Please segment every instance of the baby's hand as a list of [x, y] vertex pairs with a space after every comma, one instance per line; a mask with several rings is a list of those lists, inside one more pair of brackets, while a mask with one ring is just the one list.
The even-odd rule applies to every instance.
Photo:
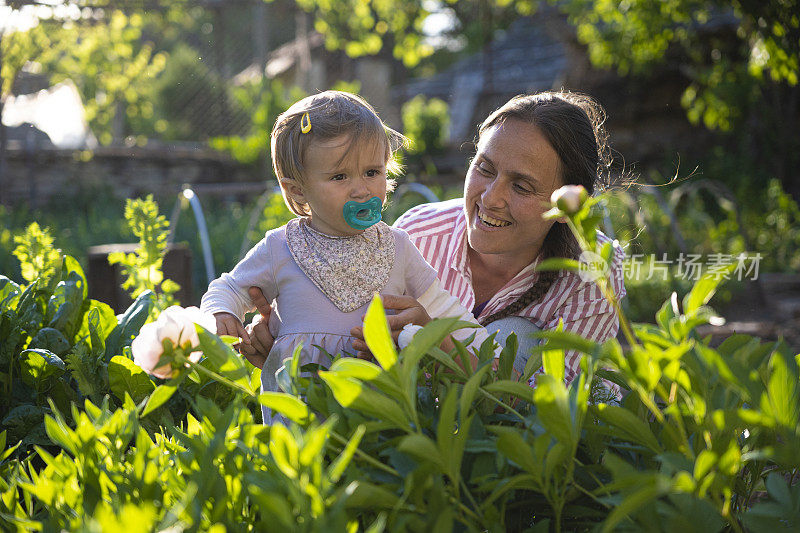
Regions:
[[[217, 335], [228, 335], [242, 338], [243, 344], [250, 344], [250, 338], [241, 321], [237, 317], [232, 314], [224, 312], [214, 313], [216, 321]], [[233, 346], [238, 348], [238, 345]]]

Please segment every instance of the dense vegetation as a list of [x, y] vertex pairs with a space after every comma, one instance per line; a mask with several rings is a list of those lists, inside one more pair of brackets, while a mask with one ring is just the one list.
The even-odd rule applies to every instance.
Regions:
[[[198, 326], [198, 346], [164, 344], [162, 361], [173, 367], [171, 379], [152, 378], [131, 361], [130, 341], [163, 303], [153, 291], [143, 291], [129, 311], [116, 317], [105, 304], [87, 299], [85, 276], [69, 256], [47, 256], [34, 244], [44, 238], [33, 232], [17, 253], [28, 279], [25, 286], [0, 277], [0, 364], [4, 398], [0, 437], [0, 520], [6, 530], [107, 530], [123, 524], [143, 530], [257, 530], [275, 526], [295, 530], [542, 530], [752, 531], [797, 527], [799, 494], [793, 482], [800, 456], [800, 377], [797, 360], [785, 344], [736, 335], [713, 347], [694, 332], [697, 326], [718, 319], [707, 305], [720, 280], [706, 275], [681, 302], [673, 294], [657, 313], [655, 325], [622, 323], [626, 344], [615, 339], [599, 344], [558, 330], [539, 334], [548, 341], [534, 352], [519, 382], [511, 373], [517, 339], [510, 338], [494, 371], [490, 344], [483, 345], [474, 368], [461, 344], [450, 355], [437, 348], [442, 337], [457, 326], [452, 319], [433, 321], [399, 354], [391, 341], [379, 299], [372, 303], [365, 322], [365, 335], [378, 363], [337, 357], [329, 369], [300, 367], [297, 355], [278, 374], [283, 393], [258, 393], [258, 371], [244, 362], [223, 340]], [[144, 230], [140, 258], [160, 240], [159, 218], [146, 201], [129, 204], [128, 220], [138, 220]], [[607, 259], [611, 257], [591, 239], [597, 219], [588, 205], [568, 217], [586, 246]], [[569, 386], [564, 383], [564, 349], [583, 352], [580, 375]], [[258, 404], [272, 408], [287, 418], [287, 425], [261, 426]], [[619, 402], [598, 384], [600, 376], [621, 386], [625, 396]], [[543, 268], [580, 268], [562, 260]], [[542, 366], [535, 389], [525, 383]], [[197, 363], [187, 352], [200, 349], [205, 356]]]

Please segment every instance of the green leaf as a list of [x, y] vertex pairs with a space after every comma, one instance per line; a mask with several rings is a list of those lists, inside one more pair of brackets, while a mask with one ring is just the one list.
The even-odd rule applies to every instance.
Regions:
[[350, 357], [342, 357], [334, 361], [329, 370], [340, 376], [345, 377], [350, 377], [371, 383], [390, 396], [398, 398], [403, 398], [403, 392], [391, 375], [384, 371], [377, 365], [371, 362], [356, 358]]
[[565, 377], [565, 354], [563, 350], [555, 349], [545, 350], [542, 353], [542, 360], [544, 372], [558, 381], [563, 382]]
[[579, 272], [581, 268], [580, 262], [574, 259], [552, 257], [541, 261], [536, 267], [536, 271], [558, 271], [562, 270], [575, 272]]
[[259, 395], [258, 400], [260, 404], [280, 413], [296, 423], [303, 425], [309, 422], [313, 417], [309, 410], [308, 406], [299, 399], [289, 394], [278, 392], [266, 391]]
[[108, 365], [109, 386], [112, 393], [121, 400], [124, 400], [126, 392], [137, 405], [147, 396], [155, 390], [155, 385], [146, 372], [143, 370], [131, 360], [123, 356], [113, 356]]
[[673, 292], [668, 300], [667, 299], [656, 314], [656, 322], [663, 331], [670, 332], [670, 323], [678, 315], [677, 302], [677, 293]]
[[80, 442], [75, 432], [71, 430], [60, 415], [56, 414], [55, 417], [46, 415], [44, 421], [47, 434], [51, 440], [69, 452], [74, 456], [79, 448]]
[[498, 379], [508, 380], [512, 378], [513, 366], [518, 350], [518, 341], [516, 333], [512, 331], [507, 337], [499, 358], [497, 376]]
[[725, 281], [724, 275], [733, 271], [737, 263], [733, 263], [726, 268], [713, 273], [708, 273], [695, 283], [692, 289], [683, 299], [683, 313], [687, 316], [694, 316], [701, 307], [706, 304], [712, 298], [720, 284]]
[[251, 390], [250, 378], [250, 374], [244, 360], [230, 346], [217, 336], [196, 323], [195, 325], [199, 340], [199, 345], [205, 355], [219, 374], [246, 390]]
[[144, 409], [140, 417], [144, 417], [146, 416], [166, 403], [173, 395], [177, 390], [180, 379], [172, 379], [164, 384], [158, 386], [150, 396]]
[[425, 354], [429, 353], [451, 369], [457, 369], [458, 373], [463, 374], [463, 370], [446, 354], [439, 348], [440, 342], [451, 332], [462, 327], [466, 324], [474, 325], [460, 321], [456, 318], [433, 319], [416, 333], [409, 344], [402, 352], [402, 358], [401, 381], [404, 385], [406, 395], [411, 398], [415, 394], [416, 388], [415, 378], [419, 367], [419, 362]]
[[435, 443], [429, 438], [421, 434], [407, 435], [399, 440], [397, 447], [398, 450], [411, 456], [421, 463], [433, 463], [443, 473], [447, 472], [443, 458]]
[[62, 332], [57, 329], [50, 327], [44, 327], [39, 330], [28, 345], [29, 348], [34, 348], [43, 349], [58, 355], [62, 355], [70, 349], [71, 345]]
[[88, 312], [84, 314], [82, 322], [77, 334], [77, 339], [85, 339], [89, 344], [93, 353], [97, 355], [105, 353], [105, 339], [117, 325], [117, 318], [112, 308], [105, 303], [94, 300], [89, 300], [88, 307]]
[[796, 431], [800, 414], [796, 406], [800, 405], [800, 392], [798, 384], [798, 371], [796, 361], [790, 356], [785, 354], [780, 350], [776, 350], [771, 357], [769, 367], [771, 372], [765, 393], [761, 397], [760, 406], [763, 412], [772, 416], [778, 424], [782, 425], [792, 432]]
[[337, 458], [333, 461], [328, 469], [328, 478], [334, 483], [338, 482], [341, 476], [344, 472], [349, 464], [366, 430], [366, 426], [362, 424], [358, 426], [356, 430], [348, 441], [344, 449]]
[[623, 460], [612, 453], [606, 453], [604, 457], [604, 464], [613, 474], [614, 482], [598, 489], [605, 495], [610, 490], [616, 490], [616, 486], [626, 487], [627, 489], [624, 499], [616, 505], [603, 523], [601, 531], [604, 533], [614, 531], [617, 525], [626, 517], [635, 513], [657, 498], [668, 493], [672, 490], [672, 484], [667, 477], [656, 473], [639, 473], [633, 470], [631, 466]]
[[154, 293], [148, 290], [143, 292], [131, 305], [119, 319], [117, 326], [109, 333], [105, 340], [106, 346], [105, 356], [107, 361], [115, 355], [120, 355], [124, 346], [128, 346], [147, 320], [151, 311], [155, 305], [156, 297]]
[[5, 276], [0, 275], [0, 311], [10, 308], [12, 304], [20, 294], [22, 292], [20, 286]]
[[534, 401], [533, 389], [528, 384], [511, 380], [500, 380], [483, 385], [483, 389], [494, 394], [509, 394], [524, 401], [532, 404]]
[[82, 275], [76, 272], [69, 272], [66, 279], [58, 283], [54, 292], [48, 301], [47, 314], [48, 326], [59, 330], [64, 333], [68, 340], [72, 340], [80, 327], [83, 315], [83, 306], [86, 290], [86, 282]]
[[[456, 430], [456, 411], [458, 407], [458, 391], [456, 387], [452, 387], [448, 392], [444, 400], [440, 405], [439, 412], [439, 419], [436, 428], [436, 437], [438, 448], [443, 465], [452, 465], [451, 456], [453, 450], [454, 434]], [[448, 467], [445, 472], [449, 474], [453, 474]], [[466, 419], [466, 412], [463, 417]]]
[[394, 509], [399, 504], [399, 497], [381, 486], [372, 484], [364, 481], [353, 481], [347, 488], [345, 492], [348, 496], [344, 503], [347, 508], [368, 509]]
[[643, 445], [655, 453], [660, 453], [663, 451], [658, 441], [647, 423], [625, 408], [611, 405], [599, 404], [600, 405], [590, 407], [595, 415], [606, 423], [623, 433], [615, 435], [627, 440]]
[[534, 402], [537, 408], [537, 413], [542, 424], [550, 433], [568, 449], [572, 449], [577, 443], [578, 435], [574, 434], [573, 417], [569, 409], [567, 390], [563, 383], [544, 373], [537, 378], [537, 387], [533, 390]]
[[482, 380], [491, 367], [491, 364], [485, 364], [481, 368], [472, 375], [464, 386], [461, 392], [460, 405], [460, 418], [462, 421], [466, 419], [476, 396]]
[[584, 353], [593, 354], [599, 345], [597, 342], [583, 337], [575, 333], [564, 331], [539, 331], [530, 335], [538, 338], [547, 339], [545, 344], [533, 347], [533, 353], [540, 353], [549, 350], [575, 350]]
[[39, 391], [45, 390], [49, 384], [49, 379], [59, 377], [64, 374], [66, 367], [65, 363], [56, 355], [47, 350], [39, 349], [29, 349], [22, 352], [19, 357], [19, 362], [22, 381]]
[[319, 376], [330, 388], [337, 402], [344, 407], [353, 409], [370, 415], [380, 420], [385, 420], [391, 422], [397, 427], [404, 429], [410, 428], [407, 418], [397, 403], [386, 396], [367, 387], [364, 383], [353, 378], [340, 376], [330, 371], [320, 371]]
[[429, 355], [438, 362], [450, 370], [458, 378], [465, 379], [467, 376], [463, 369], [454, 361], [450, 355], [434, 345], [428, 352]]
[[307, 467], [313, 464], [322, 462], [321, 452], [324, 448], [330, 433], [331, 427], [335, 422], [335, 418], [327, 420], [323, 425], [316, 427], [311, 427], [306, 430], [303, 440], [303, 445], [299, 452], [298, 460], [300, 465]]
[[496, 427], [491, 430], [498, 434], [497, 445], [497, 450], [508, 458], [516, 463], [536, 480], [537, 484], [541, 485], [542, 481], [542, 459], [534, 456], [533, 447], [527, 442], [523, 438], [520, 431], [515, 429], [503, 427]]
[[384, 370], [389, 371], [394, 367], [397, 361], [397, 354], [394, 343], [391, 335], [380, 295], [376, 293], [373, 298], [371, 303], [368, 308], [364, 322], [364, 338], [366, 343], [373, 355]]

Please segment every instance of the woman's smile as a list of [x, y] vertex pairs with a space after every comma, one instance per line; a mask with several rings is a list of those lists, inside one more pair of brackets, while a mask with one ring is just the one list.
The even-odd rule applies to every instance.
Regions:
[[492, 228], [500, 228], [510, 226], [511, 222], [496, 218], [493, 217], [484, 212], [480, 207], [476, 205], [477, 218], [486, 225]]

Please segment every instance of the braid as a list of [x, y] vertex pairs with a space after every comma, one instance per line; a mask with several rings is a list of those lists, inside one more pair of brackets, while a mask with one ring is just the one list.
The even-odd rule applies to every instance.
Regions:
[[[541, 300], [560, 276], [561, 271], [541, 271], [537, 281], [530, 287], [516, 300], [504, 308], [479, 321], [484, 326], [499, 319], [515, 315], [532, 304]], [[555, 257], [578, 258], [580, 249], [579, 245], [565, 223], [556, 223], [550, 229], [542, 246], [542, 259]]]
[[479, 321], [483, 326], [499, 319], [514, 315], [527, 307], [531, 304], [540, 300], [548, 291], [558, 277], [560, 271], [542, 271], [538, 280], [521, 295], [518, 299], [499, 311]]

